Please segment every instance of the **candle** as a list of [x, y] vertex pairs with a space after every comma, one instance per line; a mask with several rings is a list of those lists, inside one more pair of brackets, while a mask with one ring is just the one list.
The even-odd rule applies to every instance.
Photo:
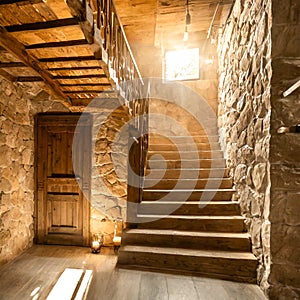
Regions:
[[92, 241], [92, 243], [91, 248], [93, 253], [99, 253], [101, 248], [101, 244], [100, 241], [96, 240], [94, 241]]
[[92, 244], [92, 248], [96, 250], [97, 249], [100, 247], [100, 242], [98, 241], [93, 241]]
[[121, 244], [121, 237], [117, 236], [116, 235], [113, 239], [113, 242], [115, 246], [120, 246]]

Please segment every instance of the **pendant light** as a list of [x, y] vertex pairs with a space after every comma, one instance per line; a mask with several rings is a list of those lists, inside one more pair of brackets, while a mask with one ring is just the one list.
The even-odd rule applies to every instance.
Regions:
[[183, 39], [185, 42], [188, 41], [189, 34], [188, 31], [188, 25], [192, 24], [191, 23], [191, 16], [189, 12], [189, 0], [187, 0], [186, 3], [186, 11], [185, 26], [184, 39]]

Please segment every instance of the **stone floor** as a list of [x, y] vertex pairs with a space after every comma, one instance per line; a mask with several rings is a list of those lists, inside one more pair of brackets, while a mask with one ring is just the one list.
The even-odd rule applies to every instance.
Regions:
[[192, 300], [262, 300], [266, 299], [258, 286], [205, 278], [134, 271], [129, 270], [115, 269], [117, 258], [112, 249], [103, 247], [100, 254], [92, 254], [88, 248], [64, 246], [49, 246], [35, 245], [16, 259], [10, 263], [0, 267], [0, 300], [7, 300], [16, 299], [29, 300], [45, 299], [53, 285], [65, 268], [85, 268], [93, 270], [94, 274], [86, 300], [98, 299], [111, 300], [132, 300], [136, 299], [149, 300], [159, 299], [160, 300], [168, 299], [173, 300], [185, 299]]

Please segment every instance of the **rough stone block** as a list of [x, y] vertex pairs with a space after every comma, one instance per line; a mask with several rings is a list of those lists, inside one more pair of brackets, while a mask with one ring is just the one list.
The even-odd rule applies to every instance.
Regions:
[[300, 270], [299, 267], [291, 265], [283, 264], [272, 264], [271, 267], [271, 271], [269, 280], [271, 285], [275, 285], [290, 286], [294, 288], [292, 289], [300, 289], [300, 285], [299, 274]]

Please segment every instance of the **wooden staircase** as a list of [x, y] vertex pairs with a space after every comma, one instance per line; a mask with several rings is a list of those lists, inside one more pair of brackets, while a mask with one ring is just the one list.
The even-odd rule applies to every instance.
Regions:
[[138, 211], [136, 228], [127, 228], [123, 234], [122, 245], [119, 252], [118, 267], [143, 270], [204, 276], [236, 281], [255, 283], [256, 279], [257, 260], [251, 252], [251, 248], [249, 236], [245, 231], [243, 218], [240, 214], [239, 204], [230, 200], [234, 192], [232, 188], [232, 181], [229, 177], [218, 141], [218, 136], [211, 136], [209, 140], [205, 135], [193, 135], [195, 145], [191, 145], [188, 137], [179, 136], [167, 137], [152, 134], [149, 139], [148, 161], [142, 199]]

